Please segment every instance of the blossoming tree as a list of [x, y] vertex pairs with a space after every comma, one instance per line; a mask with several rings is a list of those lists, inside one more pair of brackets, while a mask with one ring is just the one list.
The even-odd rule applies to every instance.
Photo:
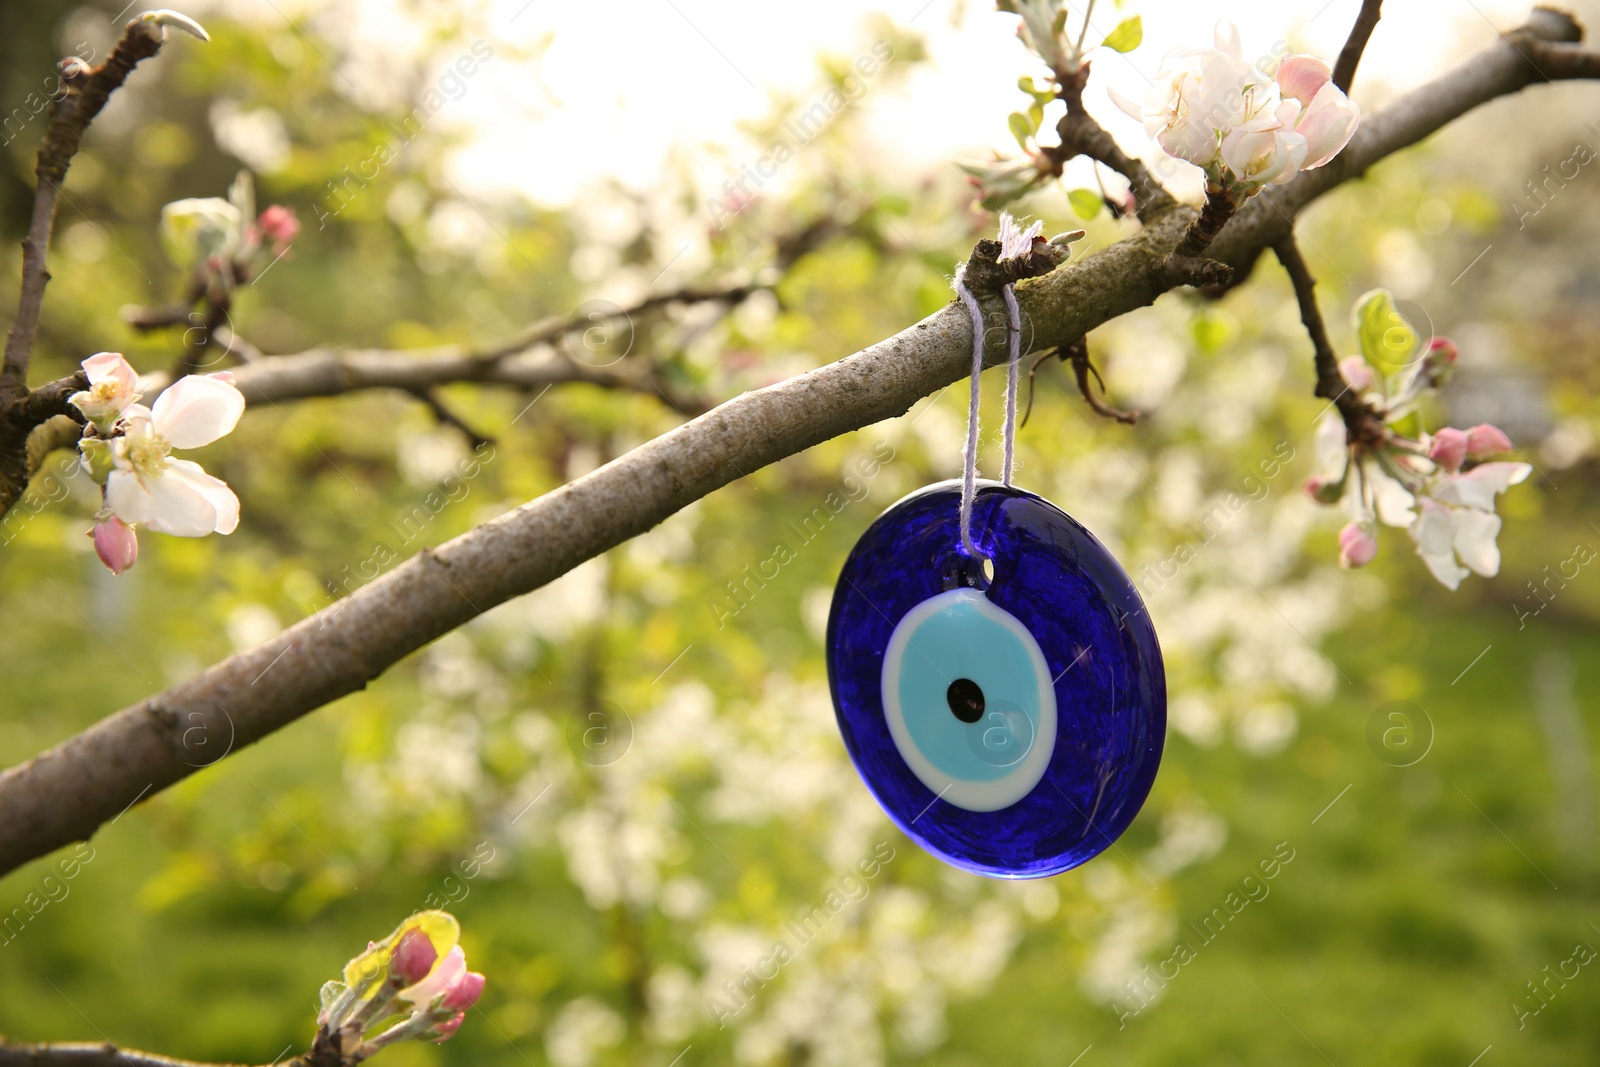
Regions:
[[[190, 327], [173, 367], [141, 374], [118, 352], [84, 353], [79, 370], [54, 382], [29, 384], [60, 187], [86, 128], [136, 65], [157, 56], [173, 28], [207, 39], [194, 21], [166, 10], [135, 18], [103, 64], [66, 59], [39, 156], [37, 196], [0, 383], [0, 507], [12, 509], [54, 453], [72, 448], [101, 497], [82, 522], [103, 565], [118, 577], [137, 565], [141, 533], [191, 538], [231, 533], [251, 518], [230, 486], [172, 451], [203, 447], [230, 433], [253, 408], [368, 389], [396, 388], [423, 399], [442, 421], [471, 433], [437, 398], [438, 386], [462, 381], [530, 390], [573, 383], [657, 394], [704, 412], [509, 512], [363, 580], [303, 620], [0, 774], [0, 866], [7, 870], [87, 837], [137, 803], [211, 763], [189, 760], [194, 729], [244, 746], [359, 688], [397, 662], [496, 606], [534, 591], [651, 530], [740, 477], [859, 428], [892, 419], [969, 372], [972, 313], [959, 301], [835, 363], [722, 400], [677, 395], [659, 374], [528, 353], [593, 323], [588, 313], [536, 328], [491, 351], [260, 353], [232, 331], [227, 312], [237, 293], [285, 255], [299, 225], [280, 204], [258, 211], [248, 173], [223, 197], [172, 202], [159, 223], [168, 256], [185, 276], [178, 304], [134, 313], [142, 328]], [[1267, 67], [1246, 61], [1237, 30], [1222, 25], [1211, 47], [1175, 52], [1143, 101], [1114, 101], [1142, 124], [1154, 145], [1119, 145], [1089, 113], [1089, 17], [1075, 23], [1060, 0], [1010, 0], [1023, 42], [1050, 73], [1043, 88], [1025, 78], [1029, 109], [1012, 117], [1024, 157], [969, 166], [982, 206], [997, 211], [1060, 178], [1070, 162], [1086, 157], [1117, 189], [1103, 199], [1130, 220], [1124, 237], [1063, 266], [1064, 251], [1004, 218], [1005, 247], [980, 240], [963, 271], [981, 282], [1036, 252], [1046, 262], [1015, 289], [1033, 353], [1072, 365], [1086, 404], [1102, 415], [1134, 421], [1096, 394], [1087, 333], [1179, 289], [1219, 298], [1246, 281], [1268, 248], [1288, 271], [1313, 354], [1300, 380], [1330, 405], [1312, 440], [1321, 469], [1305, 489], [1317, 502], [1345, 508], [1337, 559], [1350, 569], [1373, 562], [1381, 525], [1406, 530], [1426, 569], [1446, 587], [1499, 571], [1497, 498], [1531, 474], [1508, 436], [1492, 425], [1429, 428], [1430, 399], [1470, 354], [1441, 336], [1422, 337], [1383, 290], [1366, 295], [1352, 312], [1361, 354], [1335, 351], [1295, 236], [1295, 217], [1314, 201], [1477, 106], [1543, 82], [1596, 77], [1600, 64], [1571, 18], [1544, 7], [1486, 51], [1386, 107], [1363, 115], [1347, 95], [1380, 5], [1369, 1], [1338, 63], [1292, 54]], [[454, 1035], [486, 985], [467, 969], [455, 919], [430, 908], [351, 961], [341, 980], [326, 987], [306, 1065], [356, 1063], [405, 1038], [442, 1041]], [[650, 800], [643, 769], [605, 778], [572, 800], [560, 834], [578, 885], [593, 907], [626, 909], [659, 891], [686, 915], [697, 908], [689, 882], [664, 890], [667, 809]], [[637, 981], [658, 1032], [677, 1042], [706, 1024], [673, 1022], [672, 1003], [714, 1001], [714, 1025], [755, 1017], [744, 1043], [751, 1059], [805, 1044], [804, 1027], [786, 1024], [791, 1005], [828, 998], [810, 963], [770, 1011], [756, 994], [790, 959], [734, 928], [706, 938], [704, 975], [666, 966]], [[1022, 918], [1055, 904], [996, 896], [949, 936], [978, 974], [1003, 963]], [[715, 739], [702, 693], [688, 686], [667, 697], [656, 733], [639, 732], [661, 775], [680, 774], [694, 753], [669, 727]], [[760, 285], [660, 292], [601, 316], [607, 323], [666, 304], [737, 303]], [[717, 792], [757, 811], [757, 780], [783, 773], [780, 745], [743, 769], [723, 769]], [[602, 1044], [608, 1016], [575, 999], [551, 1048]], [[0, 1063], [93, 1062], [93, 1047], [0, 1046]], [[863, 888], [892, 857], [856, 832], [817, 848], [869, 856], [856, 876]], [[1204, 205], [1181, 204], [1162, 183], [1172, 160], [1204, 172]], [[962, 988], [963, 977], [923, 958], [908, 967], [939, 999]], [[897, 937], [888, 910], [842, 952], [862, 959]], [[791, 803], [792, 808], [843, 806], [836, 779]], [[981, 317], [1002, 321], [996, 287], [975, 284]], [[1133, 21], [1095, 47], [1123, 51], [1138, 46]], [[1065, 105], [1051, 144], [1040, 141], [1044, 103]], [[860, 1055], [861, 1044], [810, 1045], [824, 1062]], [[791, 268], [817, 233], [785, 241], [780, 265]], [[809, 690], [771, 695], [773, 705], [817, 703]], [[877, 1033], [870, 1016], [840, 1030]], [[993, 330], [989, 363], [1005, 358]], [[584, 781], [581, 766], [551, 776]], [[723, 617], [748, 606], [735, 594]], [[901, 897], [902, 914], [926, 907]]]

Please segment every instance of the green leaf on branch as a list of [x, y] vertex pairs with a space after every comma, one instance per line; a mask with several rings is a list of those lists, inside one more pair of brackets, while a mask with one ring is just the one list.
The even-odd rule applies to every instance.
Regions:
[[1355, 322], [1363, 356], [1375, 367], [1386, 373], [1392, 373], [1410, 364], [1420, 341], [1411, 323], [1397, 310], [1392, 294], [1385, 289], [1377, 289], [1363, 297], [1355, 309]]
[[1130, 53], [1141, 44], [1143, 39], [1142, 16], [1135, 15], [1119, 23], [1103, 41], [1102, 45], [1120, 53]]
[[1008, 124], [1011, 132], [1021, 147], [1026, 151], [1028, 147], [1028, 142], [1032, 137], [1037, 128], [1034, 122], [1030, 120], [1029, 116], [1020, 112], [1012, 112], [1008, 118]]
[[1103, 199], [1098, 193], [1085, 189], [1073, 189], [1068, 194], [1068, 200], [1074, 212], [1081, 218], [1085, 220], [1091, 220], [1098, 216], [1104, 205]]
[[1036, 84], [1031, 76], [1021, 76], [1017, 82], [1018, 88], [1032, 98], [1036, 106], [1041, 108], [1055, 98], [1055, 93], [1048, 83], [1042, 88]]

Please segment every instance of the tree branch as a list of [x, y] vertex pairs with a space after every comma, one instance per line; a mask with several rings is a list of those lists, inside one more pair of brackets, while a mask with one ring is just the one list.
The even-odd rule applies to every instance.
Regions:
[[1381, 17], [1382, 0], [1364, 0], [1355, 23], [1335, 65], [1332, 75], [1333, 84], [1347, 95], [1363, 53]]
[[[106, 719], [0, 776], [0, 872], [87, 836], [131, 804], [193, 773], [182, 738], [198, 724], [232, 730], [239, 748], [366, 684], [405, 656], [488, 609], [548, 583], [581, 563], [653, 527], [683, 507], [744, 475], [831, 438], [905, 413], [917, 400], [970, 374], [972, 325], [961, 305], [951, 305], [887, 340], [805, 375], [737, 397], [549, 494], [410, 559], [283, 633]], [[1550, 12], [1539, 12], [1527, 28], [1469, 58], [1462, 66], [1370, 115], [1351, 144], [1333, 163], [1250, 200], [1209, 251], [1226, 264], [1244, 263], [1288, 234], [1298, 212], [1323, 194], [1492, 98], [1519, 91], [1543, 76], [1517, 48], [1531, 39], [1565, 40], [1573, 25]], [[1148, 221], [1137, 235], [1016, 288], [1037, 349], [1069, 343], [1112, 318], [1151, 303], [1171, 287], [1167, 257], [1197, 213], [1176, 207]], [[988, 362], [1006, 358], [998, 331]]]
[[[120, 1048], [110, 1043], [64, 1043], [12, 1044], [0, 1039], [0, 1067], [238, 1067], [234, 1065], [202, 1063]], [[291, 1067], [304, 1061], [296, 1060], [278, 1067]]]
[[48, 426], [52, 445], [56, 439], [75, 441], [81, 433], [82, 416], [66, 402], [74, 392], [88, 388], [88, 378], [81, 372], [47, 384], [0, 407], [0, 515], [4, 515], [24, 493], [31, 478], [43, 461], [47, 452], [33, 453], [33, 436], [38, 429]]
[[1102, 416], [1126, 425], [1135, 425], [1139, 420], [1138, 412], [1124, 411], [1113, 407], [1096, 395], [1090, 384], [1091, 375], [1103, 394], [1106, 385], [1091, 360], [1087, 338], [1080, 338], [1059, 350], [1060, 357], [1071, 366], [1081, 396], [1094, 412]]
[[[315, 397], [330, 397], [366, 389], [397, 389], [411, 394], [451, 383], [472, 382], [534, 390], [553, 385], [580, 383], [656, 396], [661, 385], [655, 370], [642, 359], [626, 360], [599, 368], [550, 350], [489, 359], [462, 348], [446, 347], [419, 351], [314, 349], [300, 354], [262, 358], [232, 369], [233, 379], [249, 404], [264, 404]], [[697, 414], [709, 407], [701, 396], [668, 396], [670, 403]], [[171, 379], [158, 373], [140, 380], [148, 396], [165, 388]]]
[[[241, 365], [232, 369], [234, 380], [250, 406], [321, 397], [331, 397], [369, 389], [394, 389], [417, 397], [445, 385], [467, 382], [533, 391], [556, 385], [583, 384], [655, 397], [688, 418], [703, 413], [713, 405], [706, 396], [671, 387], [648, 361], [637, 357], [604, 367], [591, 367], [552, 350], [487, 358], [477, 352], [455, 345], [423, 350], [342, 350], [323, 347], [292, 355], [269, 356], [225, 327], [215, 332], [216, 344], [240, 357]], [[81, 424], [36, 420], [27, 424], [32, 433], [27, 438], [27, 475], [30, 479], [53, 451], [75, 445]], [[140, 377], [146, 404], [172, 383], [170, 372], [160, 371]], [[5, 513], [26, 486], [25, 481], [11, 500], [0, 494], [0, 515]], [[0, 421], [0, 442], [5, 427]]]
[[1057, 122], [1056, 131], [1061, 143], [1056, 146], [1041, 146], [1041, 150], [1055, 163], [1058, 176], [1067, 161], [1079, 155], [1084, 155], [1109, 167], [1129, 180], [1134, 196], [1137, 215], [1143, 221], [1169, 211], [1177, 203], [1144, 164], [1123, 151], [1112, 136], [1088, 112], [1082, 97], [1090, 74], [1090, 64], [1084, 63], [1074, 72], [1056, 72], [1059, 88], [1057, 95], [1067, 105], [1067, 113]]
[[450, 409], [439, 395], [437, 390], [432, 388], [410, 390], [412, 395], [427, 407], [441, 425], [449, 426], [459, 431], [466, 437], [469, 447], [476, 449], [483, 446], [495, 444], [494, 439], [481, 433]]
[[64, 89], [52, 101], [50, 121], [39, 150], [36, 167], [37, 187], [29, 230], [23, 241], [22, 279], [17, 314], [7, 337], [3, 364], [0, 368], [0, 401], [13, 400], [26, 391], [26, 379], [48, 275], [46, 260], [63, 181], [87, 127], [139, 62], [160, 52], [162, 30], [135, 19], [128, 26], [104, 64], [86, 72], [63, 67]]
[[1382, 433], [1383, 421], [1345, 381], [1338, 367], [1338, 358], [1330, 340], [1315, 297], [1315, 281], [1292, 234], [1274, 244], [1274, 252], [1287, 271], [1293, 285], [1303, 323], [1313, 344], [1316, 375], [1315, 395], [1331, 402], [1337, 407], [1352, 439], [1359, 440]]

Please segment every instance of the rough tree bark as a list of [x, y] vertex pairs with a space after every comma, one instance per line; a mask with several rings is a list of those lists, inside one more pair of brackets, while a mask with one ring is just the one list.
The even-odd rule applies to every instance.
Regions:
[[[91, 834], [107, 819], [196, 770], [182, 739], [200, 723], [212, 738], [233, 737], [235, 747], [256, 741], [330, 701], [361, 688], [403, 657], [499, 603], [531, 591], [745, 474], [823, 441], [906, 412], [916, 401], [969, 374], [971, 323], [958, 303], [880, 343], [815, 371], [736, 398], [548, 495], [409, 560], [263, 644], [220, 662], [198, 676], [123, 710], [0, 776], [0, 873]], [[1538, 8], [1529, 22], [1451, 72], [1367, 117], [1354, 141], [1333, 163], [1251, 200], [1220, 234], [1209, 255], [1242, 268], [1290, 234], [1295, 216], [1315, 199], [1485, 102], [1552, 78], [1588, 76], [1597, 64], [1573, 43], [1582, 35], [1570, 17]], [[1192, 208], [1173, 206], [1151, 216], [1137, 235], [1017, 288], [1034, 350], [1069, 343], [1119, 315], [1149, 304], [1177, 284], [1169, 256], [1197, 214]], [[1005, 358], [998, 330], [989, 362]]]

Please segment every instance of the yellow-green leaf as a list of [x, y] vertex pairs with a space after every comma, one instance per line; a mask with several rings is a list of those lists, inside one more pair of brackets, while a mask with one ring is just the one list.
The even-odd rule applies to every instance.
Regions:
[[1419, 344], [1419, 338], [1413, 327], [1396, 308], [1392, 294], [1383, 288], [1367, 293], [1359, 302], [1355, 311], [1355, 322], [1363, 356], [1376, 368], [1385, 373], [1391, 373], [1409, 364]]
[[1142, 16], [1136, 15], [1120, 22], [1107, 36], [1101, 44], [1106, 47], [1121, 53], [1131, 52], [1143, 42]]
[[1008, 124], [1011, 132], [1021, 147], [1026, 150], [1028, 141], [1032, 136], [1035, 130], [1035, 126], [1030, 120], [1028, 116], [1020, 112], [1012, 112], [1008, 118]]
[[1068, 200], [1075, 213], [1081, 218], [1088, 220], [1095, 218], [1103, 208], [1103, 199], [1098, 193], [1084, 189], [1075, 189], [1068, 192]]

